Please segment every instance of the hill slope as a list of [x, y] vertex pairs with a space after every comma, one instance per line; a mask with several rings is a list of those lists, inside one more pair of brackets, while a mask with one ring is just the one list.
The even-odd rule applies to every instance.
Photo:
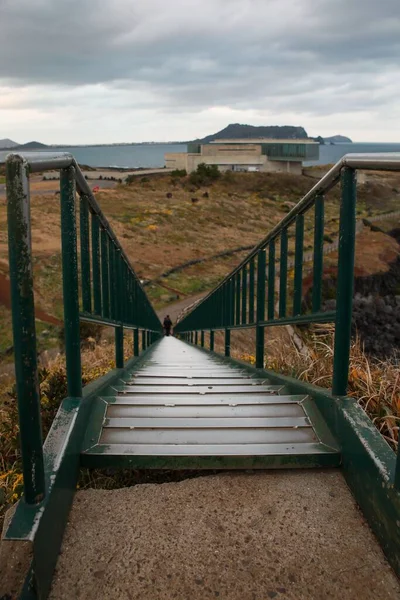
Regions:
[[289, 126], [255, 126], [235, 123], [237, 124], [230, 124], [219, 132], [210, 135], [195, 141], [199, 141], [205, 143], [219, 139], [259, 138], [294, 139], [305, 139], [308, 137], [307, 133], [303, 127]]
[[3, 138], [5, 139], [0, 139], [0, 149], [8, 149], [13, 148], [18, 146], [19, 144], [8, 138]]
[[352, 140], [349, 138], [345, 136], [339, 135], [336, 135], [332, 136], [323, 138], [326, 143], [352, 143]]
[[48, 146], [42, 143], [36, 141], [32, 141], [18, 146], [19, 149], [43, 149], [48, 148]]

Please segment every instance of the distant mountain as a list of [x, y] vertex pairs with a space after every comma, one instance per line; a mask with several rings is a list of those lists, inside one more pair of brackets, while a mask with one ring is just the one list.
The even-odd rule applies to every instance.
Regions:
[[18, 146], [19, 144], [7, 138], [3, 138], [5, 139], [0, 139], [0, 149], [4, 150], [6, 149], [10, 149]]
[[44, 149], [50, 147], [46, 145], [36, 141], [32, 141], [25, 144], [19, 145], [18, 144], [18, 149], [34, 150], [35, 149]]
[[324, 139], [325, 143], [352, 143], [352, 140], [349, 138], [345, 136], [339, 135], [333, 135], [335, 136], [325, 137]]
[[215, 140], [232, 139], [267, 138], [284, 139], [304, 139], [308, 138], [307, 133], [303, 127], [289, 126], [255, 126], [235, 123], [237, 124], [229, 124], [227, 127], [216, 133], [194, 141], [202, 143], [208, 143]]

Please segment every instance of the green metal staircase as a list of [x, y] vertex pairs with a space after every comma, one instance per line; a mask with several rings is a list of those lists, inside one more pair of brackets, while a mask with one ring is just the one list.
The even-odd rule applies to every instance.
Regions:
[[[162, 338], [162, 326], [127, 256], [96, 201], [74, 158], [66, 153], [9, 154], [6, 165], [9, 253], [16, 377], [24, 484], [24, 494], [10, 523], [3, 543], [27, 544], [31, 554], [31, 568], [19, 597], [27, 599], [47, 598], [81, 467], [152, 469], [231, 469], [340, 466], [358, 503], [396, 572], [400, 575], [400, 461], [355, 401], [346, 397], [350, 346], [356, 213], [356, 169], [400, 170], [400, 154], [348, 155], [335, 165], [229, 275], [174, 327], [177, 338]], [[62, 403], [44, 444], [42, 440], [34, 305], [29, 186], [29, 173], [60, 169], [60, 194], [62, 261], [68, 395]], [[273, 326], [334, 322], [335, 336], [332, 390], [326, 390], [265, 369], [265, 334]], [[337, 311], [322, 311], [322, 292], [324, 232], [324, 194], [341, 182], [337, 295]], [[115, 369], [82, 389], [80, 331], [81, 320], [115, 328]], [[256, 330], [255, 367], [231, 358], [231, 332], [242, 329]], [[311, 214], [313, 236], [312, 307], [306, 311], [303, 300], [303, 269], [304, 233]], [[124, 333], [132, 330], [132, 358], [124, 364]], [[224, 335], [224, 357], [215, 353], [215, 335], [219, 331]], [[294, 251], [294, 278], [289, 277], [288, 254]]]
[[98, 416], [89, 423], [85, 448], [81, 456], [81, 463], [87, 467], [100, 467], [104, 466], [142, 468], [247, 468], [339, 466], [340, 454], [316, 410], [311, 408], [312, 398], [303, 394], [288, 394], [283, 385], [271, 385], [268, 379], [257, 373], [252, 374], [243, 369], [225, 363], [222, 359], [208, 355], [169, 336], [160, 341], [150, 350], [142, 364], [126, 374], [126, 379], [113, 387], [114, 395], [98, 399]]

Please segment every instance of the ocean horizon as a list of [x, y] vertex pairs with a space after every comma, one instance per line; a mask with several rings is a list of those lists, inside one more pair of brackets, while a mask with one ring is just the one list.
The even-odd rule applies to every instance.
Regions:
[[[73, 154], [79, 164], [100, 168], [117, 168], [126, 169], [149, 168], [164, 168], [164, 154], [168, 152], [186, 152], [188, 146], [184, 144], [155, 143], [151, 144], [98, 146], [74, 146], [51, 148], [42, 151], [67, 152]], [[304, 166], [322, 165], [335, 163], [347, 153], [400, 152], [400, 143], [378, 143], [355, 142], [351, 143], [341, 143], [320, 145], [320, 159], [316, 161], [303, 162]], [[5, 158], [13, 149], [0, 151], [0, 162], [4, 162]]]

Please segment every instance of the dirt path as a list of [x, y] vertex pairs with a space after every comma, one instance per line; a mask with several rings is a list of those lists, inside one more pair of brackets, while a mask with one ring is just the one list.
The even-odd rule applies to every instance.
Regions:
[[157, 311], [157, 314], [161, 321], [168, 313], [172, 321], [175, 325], [177, 319], [180, 314], [184, 309], [192, 304], [196, 301], [204, 297], [208, 292], [206, 291], [186, 298], [180, 301], [165, 307]]
[[188, 480], [177, 483], [150, 484], [109, 491], [90, 489], [76, 494], [57, 567], [50, 600], [106, 600], [113, 598], [120, 600], [209, 600], [217, 598], [228, 600], [359, 600], [394, 600], [400, 598], [400, 585], [354, 501], [339, 470], [314, 471], [304, 470], [249, 473], [228, 473]]

